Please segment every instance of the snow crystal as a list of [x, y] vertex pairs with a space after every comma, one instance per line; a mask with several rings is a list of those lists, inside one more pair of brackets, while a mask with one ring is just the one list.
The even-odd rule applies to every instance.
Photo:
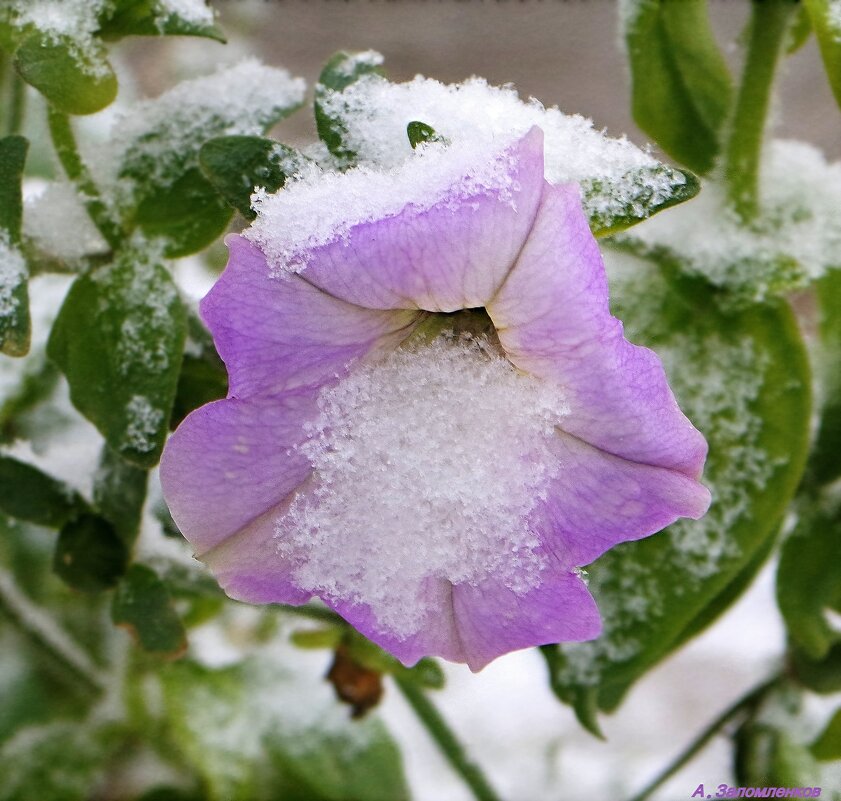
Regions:
[[607, 218], [624, 214], [630, 208], [641, 214], [641, 203], [656, 205], [670, 197], [676, 184], [685, 182], [681, 174], [663, 168], [653, 157], [624, 138], [610, 138], [594, 128], [591, 120], [578, 115], [565, 115], [556, 107], [546, 108], [537, 100], [522, 101], [512, 86], [494, 87], [476, 76], [460, 84], [448, 85], [420, 76], [408, 83], [394, 84], [375, 76], [366, 76], [340, 92], [328, 92], [320, 101], [325, 112], [339, 121], [345, 132], [344, 141], [362, 164], [392, 169], [408, 159], [413, 152], [405, 130], [410, 121], [423, 121], [448, 141], [483, 149], [502, 139], [519, 138], [535, 125], [543, 130], [545, 137], [545, 173], [547, 180], [556, 184], [574, 182], [581, 183], [586, 208], [591, 217]]
[[161, 10], [167, 14], [176, 16], [188, 24], [196, 26], [211, 26], [214, 22], [214, 10], [203, 0], [159, 0]]
[[768, 149], [761, 177], [761, 216], [752, 226], [746, 227], [729, 207], [724, 186], [709, 182], [698, 197], [632, 229], [626, 236], [649, 247], [664, 248], [679, 256], [691, 270], [703, 274], [715, 285], [729, 288], [753, 300], [761, 299], [774, 292], [804, 285], [817, 278], [829, 267], [841, 267], [841, 163], [828, 164], [821, 153], [811, 145], [793, 141], [774, 141]]
[[299, 272], [306, 268], [308, 250], [344, 237], [356, 225], [396, 215], [408, 207], [418, 214], [439, 203], [447, 202], [455, 206], [466, 197], [482, 193], [493, 193], [511, 201], [516, 182], [512, 175], [514, 164], [508, 139], [481, 148], [469, 143], [454, 144], [448, 147], [429, 145], [410, 152], [412, 157], [391, 169], [369, 166], [361, 166], [343, 173], [325, 171], [313, 164], [306, 166], [279, 192], [271, 195], [260, 189], [251, 197], [258, 217], [244, 235], [263, 249], [274, 272]]
[[0, 228], [0, 318], [7, 317], [15, 313], [18, 307], [19, 301], [14, 292], [27, 275], [25, 260], [19, 250], [11, 243], [8, 233]]
[[108, 245], [90, 219], [84, 204], [84, 200], [71, 183], [64, 181], [48, 182], [39, 193], [25, 200], [24, 234], [49, 254], [63, 260], [72, 261], [89, 255], [106, 252]]
[[113, 142], [110, 152], [102, 154], [98, 164], [94, 164], [99, 182], [122, 195], [131, 195], [134, 179], [150, 185], [164, 180], [196, 160], [196, 143], [212, 137], [230, 135], [262, 135], [264, 129], [277, 115], [279, 109], [293, 109], [303, 101], [305, 87], [304, 80], [290, 76], [286, 70], [265, 66], [255, 59], [247, 59], [233, 67], [223, 67], [210, 75], [181, 82], [155, 99], [143, 100], [132, 105], [131, 111], [116, 120], [112, 134]]
[[148, 452], [154, 449], [156, 445], [156, 436], [164, 417], [163, 411], [153, 406], [147, 397], [140, 395], [133, 395], [126, 406], [127, 422], [124, 440], [126, 446], [141, 452]]
[[550, 442], [568, 409], [560, 388], [517, 372], [508, 361], [494, 352], [486, 339], [446, 334], [429, 344], [397, 350], [378, 363], [360, 367], [349, 376], [320, 395], [320, 418], [309, 428], [310, 439], [301, 448], [315, 466], [313, 487], [295, 498], [276, 524], [279, 552], [296, 563], [294, 578], [302, 588], [371, 605], [381, 627], [406, 638], [417, 630], [429, 612], [422, 594], [426, 581], [478, 584], [490, 576], [519, 594], [540, 585], [544, 562], [539, 539], [526, 522], [530, 512], [545, 494], [547, 482], [559, 467]]

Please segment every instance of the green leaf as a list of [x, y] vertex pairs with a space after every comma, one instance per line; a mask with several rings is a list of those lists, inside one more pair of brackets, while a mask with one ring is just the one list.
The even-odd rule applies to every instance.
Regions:
[[350, 85], [367, 76], [385, 76], [381, 67], [382, 59], [378, 54], [369, 53], [350, 53], [342, 51], [332, 56], [325, 65], [316, 84], [314, 109], [318, 135], [334, 155], [349, 162], [353, 160], [355, 154], [344, 145], [345, 127], [339, 118], [330, 115], [323, 109], [323, 100], [329, 93], [340, 92]]
[[305, 673], [292, 675], [284, 662], [263, 654], [241, 665], [214, 670], [183, 660], [165, 667], [161, 673], [164, 700], [175, 743], [206, 782], [210, 800], [259, 801], [282, 798], [286, 801], [403, 801], [408, 798], [399, 752], [380, 722], [370, 716], [360, 721], [351, 721], [320, 677]]
[[29, 350], [31, 331], [27, 283], [28, 270], [24, 257], [20, 250], [20, 239], [22, 208], [22, 178], [29, 142], [22, 136], [9, 136], [0, 139], [0, 352], [14, 356], [24, 356]]
[[785, 731], [763, 722], [759, 723], [748, 722], [737, 733], [735, 763], [737, 767], [736, 779], [740, 785], [792, 787], [810, 786], [819, 775], [819, 769], [814, 758], [807, 747], [797, 742]]
[[716, 44], [709, 22], [705, 0], [682, 0], [679, 4], [668, 0], [632, 0], [625, 13], [624, 28], [632, 80], [632, 108], [634, 120], [668, 154], [697, 173], [704, 174], [712, 168], [720, 148], [719, 132], [729, 113], [732, 96], [732, 81], [725, 62]]
[[786, 55], [792, 55], [800, 50], [810, 38], [812, 31], [812, 25], [810, 16], [807, 7], [803, 4], [799, 4], [789, 30], [787, 43], [785, 49]]
[[660, 164], [655, 167], [635, 169], [627, 173], [614, 185], [601, 179], [584, 179], [581, 184], [584, 208], [595, 236], [602, 237], [624, 230], [668, 208], [684, 202], [696, 196], [700, 190], [700, 183], [696, 176], [687, 170], [679, 170]]
[[814, 29], [829, 81], [837, 102], [841, 107], [841, 17], [838, 12], [837, 4], [830, 0], [804, 0], [805, 6]]
[[817, 693], [830, 694], [841, 691], [841, 643], [835, 643], [822, 660], [812, 660], [795, 645], [791, 649], [790, 657], [793, 674], [802, 685]]
[[187, 645], [185, 629], [173, 607], [169, 591], [164, 583], [152, 569], [140, 564], [133, 564], [118, 586], [113, 599], [111, 615], [114, 623], [128, 628], [144, 650], [161, 655], [172, 657], [183, 653]]
[[91, 797], [109, 756], [120, 742], [109, 736], [105, 728], [91, 723], [58, 722], [45, 725], [24, 728], [0, 748], [0, 801], [24, 801], [30, 799], [41, 801], [85, 801]]
[[591, 589], [604, 618], [605, 629], [598, 641], [545, 648], [554, 691], [582, 714], [595, 703], [602, 711], [615, 708], [633, 682], [685, 640], [683, 633], [707, 623], [738, 595], [731, 582], [748, 579], [777, 531], [801, 475], [807, 445], [810, 410], [810, 376], [801, 338], [791, 311], [783, 304], [726, 312], [716, 303], [716, 296], [703, 282], [677, 277], [673, 265], [663, 265], [660, 272], [652, 264], [611, 254], [608, 259], [615, 312], [624, 321], [630, 340], [653, 348], [663, 359], [671, 385], [683, 410], [707, 438], [710, 450], [703, 480], [712, 491], [713, 503], [706, 517], [699, 521], [681, 520], [660, 534], [613, 549], [588, 568]]
[[257, 187], [262, 187], [269, 193], [273, 193], [283, 187], [287, 178], [303, 162], [303, 157], [294, 150], [269, 139], [246, 136], [231, 136], [211, 139], [202, 146], [199, 156], [200, 166], [206, 177], [228, 204], [239, 211], [246, 219], [252, 220], [257, 216], [251, 207], [251, 195]]
[[421, 121], [410, 121], [407, 126], [407, 136], [413, 149], [415, 149], [421, 144], [429, 142], [445, 142], [444, 138], [438, 135], [432, 127]]
[[22, 78], [39, 91], [58, 109], [69, 114], [83, 115], [97, 112], [109, 105], [116, 97], [118, 86], [116, 76], [107, 60], [104, 47], [95, 40], [84, 48], [69, 37], [58, 37], [36, 30], [25, 37], [15, 55], [15, 65]]
[[82, 592], [95, 593], [114, 587], [127, 568], [129, 559], [128, 549], [113, 527], [102, 518], [91, 514], [84, 514], [65, 524], [60, 533], [53, 561], [54, 572], [71, 587]]
[[226, 40], [223, 32], [214, 22], [213, 9], [208, 6], [208, 15], [186, 15], [176, 10], [172, 10], [159, 0], [118, 0], [108, 11], [107, 18], [103, 20], [99, 33], [104, 39], [116, 39], [130, 35], [149, 36], [172, 35], [183, 35], [209, 38], [224, 43]]
[[84, 501], [77, 493], [63, 483], [42, 472], [33, 466], [7, 456], [0, 455], [0, 512], [15, 518], [51, 528], [59, 528], [86, 508]]
[[128, 548], [132, 547], [138, 535], [147, 486], [147, 472], [125, 461], [112, 449], [107, 444], [103, 447], [95, 477], [93, 492], [93, 502], [99, 514], [113, 526], [116, 532]]
[[144, 199], [137, 208], [136, 221], [149, 238], [162, 238], [166, 243], [164, 254], [170, 258], [182, 257], [202, 250], [225, 231], [233, 213], [198, 168], [191, 168], [171, 183]]
[[68, 378], [72, 402], [101, 432], [110, 446], [123, 458], [141, 467], [152, 467], [158, 460], [166, 435], [177, 384], [186, 332], [185, 310], [169, 273], [161, 264], [147, 262], [142, 255], [126, 254], [116, 262], [77, 279], [64, 302], [48, 342], [48, 355]]
[[821, 389], [818, 429], [807, 469], [806, 481], [815, 486], [828, 484], [841, 476], [841, 270], [831, 270], [816, 285], [816, 292], [820, 313], [819, 331], [820, 337], [815, 363]]
[[815, 741], [811, 744], [810, 749], [813, 756], [820, 761], [830, 761], [841, 760], [841, 709], [838, 709], [833, 716], [825, 728]]

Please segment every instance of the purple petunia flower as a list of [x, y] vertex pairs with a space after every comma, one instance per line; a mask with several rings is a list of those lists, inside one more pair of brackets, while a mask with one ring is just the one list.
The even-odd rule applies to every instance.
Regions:
[[260, 201], [261, 216], [247, 235], [229, 237], [229, 265], [200, 307], [230, 376], [229, 397], [194, 411], [171, 437], [160, 468], [164, 492], [175, 521], [231, 597], [253, 603], [302, 604], [314, 595], [407, 665], [434, 654], [479, 669], [501, 654], [533, 645], [595, 638], [601, 629], [599, 614], [578, 570], [618, 543], [648, 536], [682, 516], [699, 518], [709, 505], [709, 493], [698, 481], [706, 455], [706, 441], [678, 409], [656, 354], [624, 340], [621, 323], [610, 315], [603, 262], [585, 219], [576, 185], [552, 186], [544, 180], [542, 134], [538, 128], [461, 171], [453, 167], [459, 152], [419, 154], [401, 175], [333, 175]]

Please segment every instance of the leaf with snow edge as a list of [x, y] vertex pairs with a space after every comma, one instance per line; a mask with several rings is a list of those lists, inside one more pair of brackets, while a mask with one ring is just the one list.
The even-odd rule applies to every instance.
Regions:
[[129, 550], [112, 525], [102, 518], [91, 514], [84, 514], [66, 523], [60, 532], [53, 560], [53, 571], [70, 587], [85, 593], [97, 593], [114, 587], [128, 567]]
[[624, 30], [632, 80], [632, 111], [636, 123], [671, 156], [697, 173], [704, 174], [712, 168], [720, 147], [719, 132], [730, 110], [732, 94], [732, 81], [725, 61], [716, 44], [709, 22], [705, 0], [685, 0], [675, 3], [665, 0], [629, 0], [629, 8], [625, 11]]
[[420, 76], [406, 83], [392, 83], [377, 75], [364, 74], [340, 91], [323, 91], [320, 100], [322, 111], [343, 128], [343, 147], [354, 154], [359, 165], [377, 170], [398, 170], [416, 155], [406, 126], [419, 123], [434, 131], [438, 142], [450, 145], [477, 160], [496, 158], [505, 141], [514, 141], [536, 126], [544, 132], [545, 177], [552, 184], [577, 183], [582, 185], [584, 205], [594, 230], [603, 235], [627, 227], [665, 208], [693, 196], [698, 189], [694, 176], [668, 167], [625, 139], [611, 138], [593, 127], [592, 121], [576, 115], [566, 115], [556, 108], [547, 109], [535, 100], [523, 102], [512, 87], [494, 87], [476, 77], [460, 84], [448, 85]]
[[820, 396], [818, 427], [806, 472], [806, 481], [813, 485], [828, 484], [841, 476], [841, 270], [832, 270], [816, 283], [816, 294], [820, 311], [819, 330], [820, 336], [815, 359], [815, 369], [819, 378]]
[[782, 547], [777, 574], [777, 601], [785, 622], [789, 637], [810, 660], [819, 661], [827, 656], [832, 646], [841, 640], [841, 634], [833, 630], [825, 616], [826, 609], [841, 612], [841, 564], [837, 558], [841, 548], [841, 514], [838, 509], [831, 512], [813, 502], [806, 508], [801, 508], [798, 523]]
[[15, 54], [15, 67], [24, 80], [44, 95], [50, 103], [63, 112], [78, 115], [92, 114], [106, 107], [117, 97], [117, 79], [107, 59], [104, 47], [95, 41], [91, 46], [83, 49], [70, 37], [57, 37], [35, 30], [24, 38]]
[[808, 286], [832, 268], [841, 267], [841, 218], [836, 210], [841, 206], [841, 163], [828, 163], [821, 152], [806, 143], [776, 140], [768, 144], [763, 160], [760, 187], [760, 214], [746, 226], [732, 210], [726, 188], [718, 182], [708, 180], [696, 199], [646, 223], [621, 237], [656, 258], [663, 257], [679, 263], [684, 270], [703, 277], [715, 286], [727, 291], [728, 301], [735, 305], [751, 304]]
[[619, 184], [624, 195], [630, 185], [637, 189], [627, 200], [618, 199], [615, 188], [598, 179], [586, 180], [581, 183], [583, 205], [588, 217], [591, 229], [596, 237], [606, 236], [626, 229], [648, 218], [661, 211], [691, 199], [700, 191], [700, 182], [690, 171], [676, 170], [664, 164], [651, 168], [644, 168], [632, 171], [623, 176]]
[[66, 721], [24, 728], [0, 747], [0, 801], [21, 801], [26, 798], [41, 801], [85, 801], [90, 798], [109, 758], [120, 745], [122, 740], [114, 736], [112, 725], [99, 723]]
[[174, 740], [190, 763], [206, 780], [210, 798], [231, 801], [266, 801], [280, 797], [294, 801], [402, 801], [408, 797], [399, 752], [380, 722], [372, 718], [352, 723], [320, 679], [306, 674], [291, 674], [284, 665], [262, 656], [239, 665], [214, 670], [183, 660], [165, 667], [161, 674], [164, 700]]
[[139, 467], [148, 468], [157, 463], [165, 439], [176, 390], [186, 332], [185, 310], [171, 277], [163, 265], [147, 261], [143, 254], [127, 253], [114, 263], [77, 278], [66, 298], [51, 332], [47, 352], [69, 380], [71, 399], [76, 408], [98, 428], [110, 446], [123, 458]]
[[85, 510], [87, 506], [83, 499], [67, 485], [48, 475], [31, 465], [8, 456], [0, 455], [0, 512], [15, 518], [50, 528], [60, 528], [69, 520]]
[[21, 238], [22, 198], [21, 185], [29, 142], [22, 136], [9, 136], [0, 139], [0, 351], [11, 356], [24, 356], [29, 350], [31, 334], [27, 280], [28, 271], [24, 257], [20, 250]]
[[808, 13], [817, 38], [818, 43], [832, 90], [837, 102], [841, 107], [841, 8], [836, 0], [804, 0], [805, 7]]
[[340, 51], [330, 58], [322, 70], [315, 88], [314, 111], [318, 135], [334, 156], [348, 162], [353, 162], [355, 153], [347, 147], [344, 141], [346, 130], [342, 120], [323, 108], [323, 99], [335, 92], [341, 92], [364, 76], [376, 76], [384, 78], [384, 72], [381, 66], [383, 59], [381, 55], [372, 51], [353, 53]]
[[98, 466], [94, 476], [93, 499], [97, 512], [113, 526], [116, 532], [128, 549], [132, 547], [138, 535], [147, 486], [147, 471], [125, 461], [111, 448], [106, 443], [102, 450]]
[[645, 672], [682, 642], [683, 632], [695, 625], [710, 605], [735, 598], [729, 585], [749, 567], [774, 535], [800, 479], [807, 448], [810, 405], [808, 365], [796, 323], [788, 307], [780, 304], [726, 312], [716, 304], [716, 294], [701, 281], [678, 276], [674, 265], [664, 264], [658, 270], [653, 264], [607, 254], [615, 312], [625, 323], [630, 340], [652, 347], [663, 359], [672, 387], [683, 410], [705, 435], [711, 448], [703, 481], [711, 488], [714, 503], [701, 521], [681, 520], [661, 533], [640, 541], [618, 546], [589, 567], [590, 587], [602, 613], [606, 629], [597, 641], [545, 649], [554, 691], [583, 716], [589, 702], [608, 712], [618, 705], [628, 688]]
[[231, 219], [233, 212], [198, 168], [191, 168], [169, 185], [144, 199], [136, 209], [136, 221], [148, 238], [164, 240], [165, 244], [164, 254], [170, 258], [177, 258], [201, 251], [223, 233]]
[[841, 760], [841, 709], [838, 709], [828, 723], [816, 740], [811, 744], [810, 749], [814, 757], [820, 761], [830, 761]]
[[231, 136], [211, 139], [202, 146], [199, 155], [200, 166], [206, 177], [226, 202], [250, 221], [257, 216], [251, 207], [251, 196], [256, 187], [261, 187], [271, 194], [282, 188], [288, 176], [296, 171], [304, 157], [296, 151], [277, 142], [260, 137]]
[[106, 13], [101, 22], [99, 33], [104, 39], [117, 39], [130, 35], [149, 36], [172, 35], [183, 35], [210, 38], [222, 43], [226, 41], [224, 33], [215, 23], [214, 9], [201, 0], [193, 3], [192, 15], [188, 14], [186, 6], [179, 10], [179, 4], [172, 5], [165, 0], [119, 0], [114, 4], [106, 8]]
[[795, 15], [788, 32], [788, 40], [785, 46], [786, 55], [792, 55], [797, 52], [806, 44], [810, 37], [813, 29], [809, 12], [804, 4], [798, 4]]
[[186, 634], [182, 622], [173, 607], [170, 594], [165, 584], [152, 569], [144, 565], [133, 564], [118, 585], [112, 601], [111, 614], [114, 624], [128, 628], [138, 643], [145, 651], [168, 657], [176, 657], [183, 653], [187, 646]]

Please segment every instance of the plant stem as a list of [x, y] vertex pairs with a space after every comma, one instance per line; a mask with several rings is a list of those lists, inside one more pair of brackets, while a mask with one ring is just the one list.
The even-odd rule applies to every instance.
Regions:
[[104, 690], [104, 683], [96, 666], [83, 650], [60, 628], [46, 612], [31, 601], [19, 588], [11, 575], [7, 571], [0, 569], [0, 608], [20, 631], [57, 662], [72, 672], [82, 683], [87, 691], [98, 694]]
[[19, 134], [23, 126], [26, 103], [26, 84], [15, 72], [10, 71], [9, 82], [10, 80], [8, 110], [8, 117], [6, 127], [6, 134], [9, 135]]
[[104, 203], [87, 167], [81, 159], [69, 116], [51, 106], [48, 110], [48, 122], [52, 141], [60, 162], [69, 180], [73, 182], [83, 197], [89, 215], [104, 238], [113, 249], [117, 249], [124, 238], [123, 232], [120, 227], [112, 218], [108, 209]]
[[465, 750], [436, 708], [429, 700], [420, 687], [408, 679], [395, 675], [394, 680], [408, 702], [455, 771], [461, 776], [472, 791], [477, 801], [499, 801], [499, 797], [490, 785], [478, 765], [469, 758]]
[[767, 693], [780, 682], [782, 675], [777, 674], [748, 692], [737, 700], [717, 717], [662, 771], [642, 790], [629, 801], [646, 801], [652, 794], [657, 789], [701, 751], [725, 725], [742, 712], [752, 711], [763, 700]]
[[725, 174], [730, 202], [743, 221], [751, 220], [758, 212], [759, 168], [769, 100], [777, 63], [787, 30], [790, 15], [796, 7], [794, 0], [753, 0], [746, 57], [725, 157]]

